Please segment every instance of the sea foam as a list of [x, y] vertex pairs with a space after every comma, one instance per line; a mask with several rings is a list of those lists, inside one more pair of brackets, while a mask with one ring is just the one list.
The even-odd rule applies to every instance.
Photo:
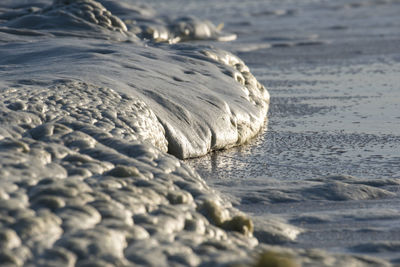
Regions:
[[[114, 1], [72, 0], [18, 0], [3, 0], [0, 5], [0, 264], [23, 266], [221, 266], [245, 264], [259, 266], [278, 261], [294, 266], [301, 263], [311, 266], [384, 266], [385, 262], [364, 257], [334, 256], [320, 251], [297, 250], [259, 245], [253, 234], [253, 221], [237, 210], [217, 192], [208, 186], [200, 176], [178, 158], [198, 157], [214, 150], [240, 145], [255, 135], [265, 124], [269, 103], [269, 93], [253, 76], [246, 65], [235, 55], [192, 40], [232, 41], [237, 35], [223, 32], [221, 27], [195, 17], [170, 18], [158, 15], [151, 8]], [[262, 222], [255, 232], [260, 241], [275, 244], [294, 241], [302, 229], [286, 224], [283, 220]]]
[[[231, 207], [192, 170], [176, 158], [198, 157], [211, 151], [242, 144], [257, 133], [264, 125], [269, 103], [269, 94], [250, 72], [246, 65], [233, 54], [203, 45], [170, 43], [202, 39], [221, 40], [233, 39], [234, 35], [226, 34], [209, 22], [194, 18], [160, 19], [147, 9], [104, 1], [109, 10], [99, 2], [88, 0], [52, 1], [6, 1], [1, 4], [0, 25], [1, 46], [0, 53], [1, 74], [0, 91], [0, 177], [1, 219], [0, 226], [1, 258], [4, 263], [18, 265], [48, 265], [69, 266], [90, 264], [123, 266], [136, 265], [169, 266], [179, 264], [187, 266], [207, 265], [214, 266], [235, 262], [248, 262], [251, 249], [258, 244], [252, 236], [253, 226], [250, 219]], [[114, 9], [122, 18], [113, 14]]]
[[[3, 64], [24, 62], [25, 66], [22, 73], [15, 69], [8, 80], [23, 78], [33, 80], [76, 79], [110, 87], [118, 92], [139, 97], [153, 110], [164, 128], [169, 145], [169, 152], [181, 158], [201, 156], [212, 150], [225, 148], [243, 143], [256, 134], [264, 124], [269, 102], [269, 95], [265, 88], [257, 81], [243, 62], [235, 56], [227, 52], [197, 45], [169, 45], [150, 46], [138, 40], [135, 34], [128, 31], [123, 21], [113, 15], [100, 4], [93, 1], [74, 1], [70, 3], [66, 1], [56, 1], [52, 6], [12, 19], [4, 23], [3, 33], [9, 35], [10, 29], [18, 30], [19, 35], [27, 35], [26, 31], [40, 31], [50, 35], [48, 39], [30, 38], [28, 42], [12, 45], [8, 44], [2, 51], [8, 56], [3, 58]], [[196, 33], [188, 33], [187, 38], [192, 37], [197, 40]], [[104, 38], [114, 40], [124, 40], [116, 42], [105, 42]], [[85, 36], [85, 40], [67, 37]], [[62, 60], [62, 64], [54, 64], [54, 60], [58, 61]], [[55, 38], [51, 36], [61, 36], [64, 38]], [[138, 37], [144, 33], [137, 33]], [[96, 19], [91, 18], [96, 15]]]

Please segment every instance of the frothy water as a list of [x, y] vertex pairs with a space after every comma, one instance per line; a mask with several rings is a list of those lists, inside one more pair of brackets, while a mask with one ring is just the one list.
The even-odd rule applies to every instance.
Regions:
[[121, 266], [173, 266], [224, 265], [236, 262], [250, 262], [256, 260], [250, 255], [258, 242], [253, 236], [253, 224], [250, 218], [233, 208], [202, 180], [198, 174], [178, 159], [199, 156], [213, 150], [240, 145], [255, 135], [264, 124], [269, 102], [269, 94], [239, 58], [228, 52], [203, 45], [177, 43], [192, 40], [232, 40], [234, 35], [224, 33], [210, 22], [194, 18], [170, 19], [161, 17], [150, 8], [111, 1], [98, 2], [90, 0], [58, 1], [5, 1], [1, 2], [0, 95], [0, 184], [0, 260], [1, 264], [23, 266], [74, 266], [78, 265]]
[[[400, 4], [396, 1], [365, 1], [361, 3], [313, 1], [180, 1], [147, 1], [141, 4], [133, 1], [91, 0], [5, 0], [0, 3], [0, 184], [0, 258], [5, 264], [56, 266], [94, 265], [191, 266], [263, 265], [275, 261], [295, 266], [384, 266], [397, 261], [398, 235], [399, 141], [396, 111], [398, 107], [399, 28], [395, 17]], [[246, 145], [222, 152], [211, 152], [248, 143], [264, 127], [258, 137]], [[272, 92], [268, 131], [265, 126], [270, 97]], [[203, 156], [207, 156], [184, 162], [177, 159]], [[206, 182], [219, 190], [222, 194], [209, 187]], [[195, 167], [201, 176], [187, 165]]]

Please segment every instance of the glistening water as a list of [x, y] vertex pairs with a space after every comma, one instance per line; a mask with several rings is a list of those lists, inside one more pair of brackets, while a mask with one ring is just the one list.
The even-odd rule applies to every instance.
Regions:
[[[273, 242], [301, 248], [324, 248], [334, 252], [359, 253], [386, 258], [398, 263], [400, 248], [400, 60], [400, 22], [396, 15], [400, 10], [400, 1], [268, 1], [245, 1], [241, 3], [235, 2], [227, 13], [225, 28], [238, 33], [238, 41], [228, 44], [249, 66], [256, 76], [268, 89], [271, 95], [268, 127], [247, 145], [225, 151], [216, 152], [201, 158], [188, 161], [210, 183], [230, 197], [237, 207], [257, 217], [259, 224], [272, 218], [279, 217], [305, 231], [294, 240], [272, 240], [266, 237], [264, 242]], [[264, 238], [260, 229], [259, 240]]]

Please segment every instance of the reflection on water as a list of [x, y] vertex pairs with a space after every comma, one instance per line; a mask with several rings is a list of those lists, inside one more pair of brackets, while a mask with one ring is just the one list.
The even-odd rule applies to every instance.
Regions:
[[[188, 162], [200, 172], [208, 183], [230, 196], [239, 208], [251, 214], [258, 220], [267, 221], [270, 216], [279, 216], [307, 231], [297, 238], [296, 244], [289, 243], [285, 245], [306, 248], [314, 247], [325, 248], [334, 252], [365, 253], [369, 255], [387, 258], [399, 262], [398, 251], [400, 236], [400, 108], [400, 22], [397, 18], [400, 1], [358, 1], [339, 0], [334, 3], [323, 1], [235, 1], [224, 2], [227, 13], [221, 12], [220, 5], [203, 13], [211, 19], [223, 19], [227, 30], [238, 34], [237, 42], [216, 45], [237, 53], [248, 65], [257, 78], [268, 88], [271, 95], [268, 129], [260, 134], [247, 145], [218, 152]], [[230, 14], [222, 18], [220, 14]], [[235, 7], [230, 10], [229, 3]]]
[[[229, 196], [239, 208], [251, 214], [258, 220], [264, 221], [273, 216], [279, 216], [308, 231], [298, 236], [296, 244], [285, 244], [289, 246], [308, 248], [317, 246], [335, 252], [362, 252], [390, 259], [397, 257], [391, 244], [400, 240], [400, 140], [400, 118], [398, 114], [400, 102], [399, 78], [400, 64], [394, 61], [384, 63], [360, 64], [335, 68], [309, 68], [301, 65], [299, 69], [292, 67], [284, 72], [254, 68], [255, 73], [269, 89], [271, 98], [268, 127], [247, 145], [213, 153], [205, 157], [188, 161], [211, 184]], [[374, 244], [366, 247], [365, 243]]]

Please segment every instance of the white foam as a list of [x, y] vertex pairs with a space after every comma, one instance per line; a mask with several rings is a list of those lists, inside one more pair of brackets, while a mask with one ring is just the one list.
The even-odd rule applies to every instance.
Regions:
[[[258, 242], [252, 235], [253, 226], [251, 220], [231, 207], [193, 171], [176, 158], [165, 153], [169, 152], [181, 158], [200, 156], [212, 150], [225, 148], [243, 143], [257, 133], [264, 123], [268, 107], [269, 96], [265, 88], [256, 81], [242, 61], [227, 52], [196, 45], [155, 45], [141, 41], [142, 31], [136, 31], [99, 3], [91, 0], [58, 0], [49, 5], [45, 2], [35, 2], [35, 8], [29, 8], [29, 3], [2, 5], [0, 63], [1, 67], [0, 96], [0, 212], [1, 258], [6, 264], [23, 265], [54, 265], [63, 266], [79, 264], [124, 266], [138, 264], [165, 266], [179, 263], [190, 266], [201, 264], [216, 265], [249, 261], [248, 253]], [[181, 27], [193, 27], [182, 35], [181, 28], [172, 30], [173, 23], [167, 23], [168, 35], [185, 40], [219, 38], [220, 30], [210, 23], [192, 19], [179, 21]], [[122, 14], [124, 5], [114, 5], [115, 10]], [[151, 12], [137, 12], [136, 16], [150, 16]]]
[[[225, 148], [243, 143], [256, 134], [263, 125], [268, 108], [269, 96], [265, 88], [256, 81], [242, 62], [232, 55], [220, 51], [189, 46], [177, 46], [172, 48], [165, 46], [158, 48], [148, 47], [131, 43], [116, 43], [101, 41], [52, 38], [48, 39], [33, 39], [29, 43], [3, 47], [1, 64], [6, 65], [24, 63], [24, 68], [13, 69], [3, 81], [9, 85], [19, 84], [21, 80], [33, 84], [51, 83], [58, 79], [80, 80], [101, 86], [106, 86], [118, 92], [141, 98], [156, 115], [164, 128], [169, 145], [168, 151], [181, 158], [200, 156], [212, 150]], [[214, 57], [220, 64], [209, 58], [211, 54], [216, 55], [222, 54], [221, 58]]]

